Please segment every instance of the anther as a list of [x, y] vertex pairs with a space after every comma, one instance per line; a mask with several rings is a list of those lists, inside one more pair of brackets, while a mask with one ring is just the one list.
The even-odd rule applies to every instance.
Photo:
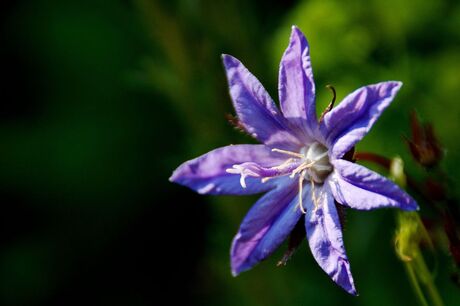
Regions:
[[306, 164], [304, 163], [300, 165], [300, 166], [293, 170], [290, 176], [292, 178], [294, 178], [296, 174], [309, 168], [313, 166], [317, 161], [313, 161], [313, 162]]
[[318, 206], [315, 190], [315, 184], [313, 179], [312, 178], [310, 179], [311, 185], [311, 195], [314, 206], [314, 210], [316, 213], [316, 209], [317, 211], [319, 204]]
[[304, 155], [302, 154], [290, 151], [278, 149], [277, 148], [273, 148], [272, 151], [273, 152], [283, 153], [284, 154], [298, 158], [300, 158], [300, 159], [304, 157]]
[[294, 160], [293, 158], [290, 158], [278, 166], [272, 168], [278, 169], [282, 169], [290, 165]]
[[302, 213], [305, 214], [306, 214], [306, 210], [304, 209], [302, 201], [303, 195], [303, 182], [305, 178], [306, 172], [304, 169], [299, 177], [299, 182], [298, 180], [299, 186], [299, 207]]

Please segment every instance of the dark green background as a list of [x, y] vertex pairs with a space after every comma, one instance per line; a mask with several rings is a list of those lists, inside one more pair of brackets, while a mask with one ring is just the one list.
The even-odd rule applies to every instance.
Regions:
[[[199, 196], [184, 188], [167, 182], [172, 170], [184, 161], [226, 144], [252, 142], [249, 138], [236, 131], [226, 122], [225, 114], [233, 112], [220, 57], [223, 52], [236, 56], [259, 78], [273, 97], [277, 97], [278, 62], [287, 44], [292, 23], [298, 25], [309, 39], [320, 110], [332, 98], [324, 86], [331, 83], [336, 87], [339, 100], [359, 86], [386, 80], [400, 80], [405, 83], [399, 95], [357, 149], [382, 153], [389, 157], [401, 155], [410, 173], [421, 174], [410, 158], [401, 136], [409, 134], [409, 112], [414, 109], [426, 120], [432, 122], [446, 150], [445, 167], [458, 187], [460, 183], [460, 123], [460, 6], [457, 1], [418, 0], [354, 1], [328, 0], [294, 1], [193, 0], [173, 1], [54, 1], [37, 0], [33, 1], [3, 1], [0, 8], [1, 28], [0, 141], [0, 305], [171, 305], [178, 302], [193, 305], [416, 305], [403, 268], [394, 253], [393, 238], [395, 230], [394, 211], [349, 212], [345, 229], [345, 242], [360, 297], [351, 297], [334, 285], [316, 264], [304, 243], [285, 268], [274, 267], [282, 250], [260, 265], [236, 278], [231, 277], [228, 254], [232, 237], [245, 213], [257, 197], [221, 197]], [[460, 289], [450, 282], [451, 260], [440, 251], [436, 282], [447, 305], [459, 305]]]

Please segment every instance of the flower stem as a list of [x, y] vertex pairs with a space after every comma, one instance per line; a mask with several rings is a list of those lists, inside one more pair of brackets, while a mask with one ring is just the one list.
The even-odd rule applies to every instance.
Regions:
[[429, 270], [421, 253], [419, 257], [418, 255], [414, 260], [414, 265], [419, 274], [421, 284], [423, 284], [427, 291], [428, 296], [433, 305], [438, 306], [443, 306], [443, 302], [437, 288], [434, 283], [433, 279]]
[[[419, 216], [416, 212], [398, 212], [399, 229], [397, 235], [396, 251], [399, 257], [404, 263], [409, 279], [420, 304], [423, 306], [433, 305], [434, 306], [443, 306], [443, 302], [433, 279], [432, 274], [426, 263], [421, 250], [419, 246], [421, 241], [426, 241], [430, 246], [429, 236]], [[427, 302], [427, 297], [430, 302]]]
[[407, 262], [404, 262], [404, 265], [414, 292], [421, 306], [429, 306], [429, 305], [424, 296], [416, 275], [411, 263]]
[[[432, 244], [427, 231], [417, 212], [398, 212], [398, 218], [399, 227], [396, 236], [396, 241], [395, 245], [397, 254], [404, 263], [409, 279], [421, 306], [443, 306], [443, 302], [435, 284], [430, 270], [427, 266], [420, 248], [420, 243], [424, 240], [432, 249]], [[391, 160], [390, 169], [390, 175], [395, 182], [403, 188], [407, 186], [407, 180], [405, 175], [403, 162], [401, 158], [397, 157]], [[430, 305], [427, 301], [427, 297], [431, 303]]]

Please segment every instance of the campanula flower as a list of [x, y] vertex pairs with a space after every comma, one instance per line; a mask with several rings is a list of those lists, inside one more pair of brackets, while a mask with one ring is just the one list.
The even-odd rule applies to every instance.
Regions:
[[247, 132], [263, 144], [232, 145], [216, 149], [183, 164], [175, 170], [170, 180], [190, 188], [202, 194], [222, 195], [247, 195], [265, 192], [246, 215], [231, 245], [231, 267], [233, 275], [246, 271], [269, 256], [288, 236], [300, 220], [304, 221], [307, 238], [312, 253], [319, 266], [341, 287], [352, 294], [356, 292], [342, 237], [342, 228], [337, 210], [336, 204], [356, 209], [367, 210], [384, 207], [394, 207], [406, 210], [417, 210], [417, 204], [411, 197], [390, 180], [362, 166], [342, 158], [349, 151], [366, 135], [380, 115], [392, 101], [403, 83], [394, 81], [384, 82], [362, 87], [350, 94], [337, 106], [328, 112], [319, 121], [316, 114], [315, 88], [307, 40], [298, 28], [293, 26], [289, 44], [281, 60], [279, 74], [279, 92], [280, 110], [257, 79], [235, 58], [229, 55], [222, 55], [234, 107], [241, 123]]

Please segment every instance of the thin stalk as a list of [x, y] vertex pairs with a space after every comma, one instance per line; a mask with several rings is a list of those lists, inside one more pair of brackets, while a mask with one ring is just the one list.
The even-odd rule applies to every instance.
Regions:
[[426, 300], [419, 283], [411, 262], [404, 262], [404, 265], [409, 278], [409, 280], [411, 284], [415, 294], [421, 306], [429, 306], [428, 302]]
[[[396, 241], [396, 250], [401, 260], [404, 262], [409, 280], [414, 290], [414, 292], [421, 306], [428, 306], [427, 297], [433, 306], [443, 306], [443, 302], [433, 279], [431, 272], [428, 268], [420, 248], [420, 242], [424, 241], [428, 242], [428, 245], [433, 246], [426, 229], [417, 212], [398, 212], [399, 228]], [[407, 184], [407, 178], [404, 172], [404, 166], [401, 158], [397, 157], [392, 160], [389, 168], [392, 179], [402, 188], [406, 188]]]
[[437, 306], [442, 306], [444, 305], [441, 297], [431, 275], [431, 273], [427, 266], [425, 261], [419, 249], [417, 250], [420, 256], [415, 256], [413, 263], [414, 267], [420, 282], [423, 284], [426, 290], [426, 294], [431, 302], [432, 305]]

